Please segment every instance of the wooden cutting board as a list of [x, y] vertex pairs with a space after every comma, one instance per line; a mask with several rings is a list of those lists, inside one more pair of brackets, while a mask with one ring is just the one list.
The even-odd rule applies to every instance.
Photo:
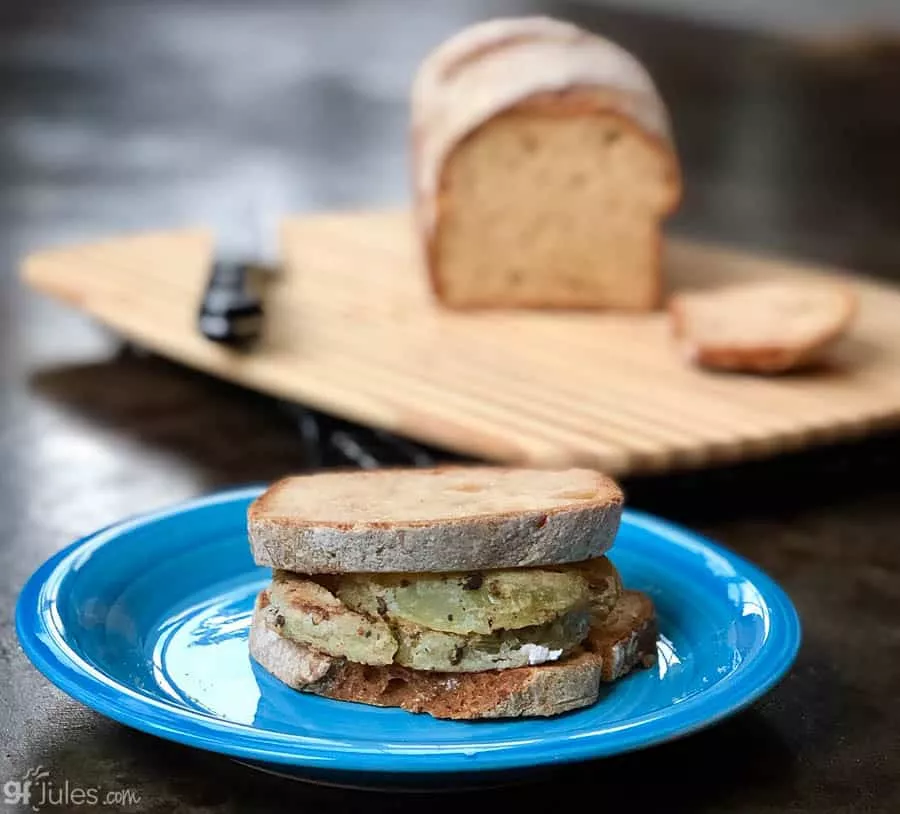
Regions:
[[[701, 372], [686, 364], [669, 338], [666, 316], [581, 313], [455, 313], [435, 306], [419, 264], [407, 213], [346, 213], [294, 218], [282, 230], [288, 270], [267, 289], [266, 337], [252, 353], [234, 352], [204, 340], [195, 329], [197, 307], [210, 264], [211, 235], [199, 230], [149, 234], [33, 254], [24, 263], [24, 278], [35, 288], [80, 308], [133, 340], [168, 357], [248, 387], [453, 450], [488, 459], [544, 465], [591, 464], [617, 474], [666, 470], [761, 456], [900, 423], [900, 290], [853, 277], [861, 302], [859, 320], [848, 340], [836, 350], [828, 367], [813, 373], [771, 379]], [[823, 270], [672, 239], [667, 246], [666, 263], [672, 287], [683, 288], [738, 280], [830, 274]]]

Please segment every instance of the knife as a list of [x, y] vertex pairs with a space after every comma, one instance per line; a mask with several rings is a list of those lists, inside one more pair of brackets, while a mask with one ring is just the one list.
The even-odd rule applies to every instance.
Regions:
[[250, 207], [234, 228], [222, 230], [217, 237], [215, 252], [209, 275], [200, 302], [197, 321], [199, 331], [208, 340], [237, 348], [249, 348], [261, 335], [264, 322], [264, 305], [260, 283], [278, 273], [282, 266], [278, 251], [277, 218], [258, 207]]

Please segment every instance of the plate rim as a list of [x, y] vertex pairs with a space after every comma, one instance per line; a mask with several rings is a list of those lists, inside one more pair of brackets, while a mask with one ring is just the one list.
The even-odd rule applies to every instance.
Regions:
[[506, 740], [499, 748], [466, 750], [463, 744], [441, 744], [418, 749], [408, 743], [405, 748], [359, 748], [351, 742], [286, 733], [261, 733], [252, 726], [218, 719], [142, 694], [94, 667], [63, 639], [39, 607], [49, 600], [49, 616], [55, 619], [55, 596], [73, 558], [84, 557], [127, 532], [188, 511], [256, 497], [265, 486], [255, 484], [211, 493], [112, 523], [65, 546], [36, 569], [23, 586], [16, 605], [15, 628], [21, 647], [34, 666], [60, 690], [98, 713], [136, 729], [178, 743], [247, 760], [343, 773], [437, 774], [515, 769], [530, 766], [569, 763], [621, 754], [674, 740], [708, 727], [744, 709], [766, 694], [783, 678], [795, 660], [803, 638], [798, 612], [785, 591], [758, 566], [698, 533], [654, 515], [629, 508], [623, 511], [623, 524], [629, 524], [677, 546], [716, 555], [754, 585], [764, 599], [771, 627], [756, 658], [732, 674], [737, 677], [720, 683], [673, 707], [666, 707], [633, 720], [620, 729], [572, 733], [554, 738], [555, 752], [550, 755], [523, 754], [522, 750], [545, 743], [544, 739]]

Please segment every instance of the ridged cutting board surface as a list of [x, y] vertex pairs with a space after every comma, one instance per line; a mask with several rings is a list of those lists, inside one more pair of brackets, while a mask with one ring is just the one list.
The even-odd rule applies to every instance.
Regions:
[[[861, 313], [851, 336], [833, 355], [828, 367], [813, 373], [772, 379], [705, 373], [686, 365], [670, 339], [664, 314], [640, 316], [589, 313], [451, 312], [435, 306], [418, 262], [409, 219], [405, 213], [362, 213], [300, 217], [287, 222], [283, 234], [288, 270], [266, 290], [266, 337], [253, 353], [236, 353], [204, 340], [196, 330], [196, 310], [209, 271], [211, 235], [199, 230], [150, 234], [34, 254], [25, 261], [25, 277], [33, 287], [69, 302], [158, 353], [259, 390], [478, 457], [545, 465], [590, 464], [618, 474], [693, 466], [768, 454], [900, 422], [900, 290], [855, 278]], [[827, 272], [680, 241], [669, 241], [666, 260], [671, 288], [777, 276], [820, 275]]]

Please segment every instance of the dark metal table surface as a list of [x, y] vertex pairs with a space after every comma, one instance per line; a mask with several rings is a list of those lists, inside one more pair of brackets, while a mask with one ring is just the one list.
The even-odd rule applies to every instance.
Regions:
[[489, 14], [544, 10], [610, 33], [645, 58], [670, 103], [688, 182], [687, 198], [673, 228], [685, 233], [840, 264], [900, 280], [900, 55], [890, 41], [837, 48], [578, 3], [500, 1], [487, 3], [351, 2], [60, 2], [4, 4], [0, 13], [0, 730], [0, 786], [39, 765], [74, 785], [136, 790], [142, 800], [130, 809], [166, 812], [523, 809], [569, 805], [703, 811], [900, 811], [900, 437], [896, 434], [752, 465], [626, 482], [632, 504], [698, 527], [764, 567], [788, 589], [803, 617], [806, 637], [796, 666], [784, 682], [756, 706], [709, 731], [653, 750], [573, 768], [528, 787], [422, 799], [321, 789], [265, 776], [214, 755], [200, 753], [126, 729], [65, 698], [26, 662], [11, 626], [16, 593], [34, 567], [73, 538], [126, 515], [225, 485], [268, 479], [309, 466], [405, 461], [409, 450], [346, 424], [288, 408], [121, 345], [85, 318], [19, 288], [15, 262], [28, 249], [124, 231], [202, 222], [229, 229], [248, 200], [289, 210], [401, 202], [405, 197], [405, 94], [411, 71], [428, 46], [467, 21]]

